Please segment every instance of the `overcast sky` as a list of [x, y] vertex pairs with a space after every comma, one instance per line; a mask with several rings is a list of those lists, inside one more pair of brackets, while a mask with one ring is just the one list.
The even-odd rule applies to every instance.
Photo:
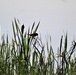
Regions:
[[41, 34], [42, 38], [46, 40], [46, 38], [49, 38], [46, 36], [50, 36], [51, 34], [52, 42], [53, 47], [56, 47], [53, 49], [57, 49], [59, 45], [60, 37], [62, 35], [67, 32], [68, 34], [68, 40], [69, 42], [68, 42], [70, 46], [70, 43], [72, 40], [76, 38], [76, 0], [0, 0], [0, 25], [1, 29], [0, 27], [1, 31], [0, 29], [0, 35], [5, 34], [5, 35], [8, 34], [10, 39], [12, 38], [12, 21], [14, 18], [14, 17], [19, 19], [21, 24], [24, 24], [26, 29], [33, 24], [34, 20], [36, 23], [37, 24], [40, 20], [40, 23], [39, 30], [38, 30]]

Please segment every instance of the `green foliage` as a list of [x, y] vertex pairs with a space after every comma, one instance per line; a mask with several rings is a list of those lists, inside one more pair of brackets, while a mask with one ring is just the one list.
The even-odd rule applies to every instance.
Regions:
[[[72, 43], [72, 47], [71, 45], [70, 50], [67, 50], [67, 33], [64, 40], [63, 39], [63, 36], [61, 36], [60, 45], [59, 49], [57, 54], [55, 54], [53, 49], [51, 45], [51, 40], [50, 38], [50, 43], [46, 42], [46, 46], [44, 46], [41, 40], [38, 35], [34, 36], [32, 36], [30, 35], [38, 34], [37, 32], [40, 22], [36, 25], [36, 28], [35, 25], [35, 21], [33, 24], [31, 29], [29, 28], [27, 32], [23, 33], [19, 27], [19, 20], [14, 19], [14, 22], [12, 22], [13, 33], [14, 37], [13, 36], [12, 41], [13, 42], [9, 43], [8, 34], [6, 40], [3, 35], [2, 39], [2, 43], [0, 45], [0, 74], [3, 75], [76, 75], [76, 57], [72, 58], [72, 55], [74, 55], [76, 48], [75, 50], [76, 44], [75, 39]], [[64, 45], [63, 42], [63, 40], [64, 41]]]

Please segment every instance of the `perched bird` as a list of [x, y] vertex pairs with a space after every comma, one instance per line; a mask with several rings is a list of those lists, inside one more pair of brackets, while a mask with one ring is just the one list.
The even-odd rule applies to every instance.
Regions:
[[33, 37], [38, 36], [38, 33], [34, 33], [32, 34], [28, 34]]
[[23, 35], [24, 32], [24, 23], [21, 27], [21, 31]]

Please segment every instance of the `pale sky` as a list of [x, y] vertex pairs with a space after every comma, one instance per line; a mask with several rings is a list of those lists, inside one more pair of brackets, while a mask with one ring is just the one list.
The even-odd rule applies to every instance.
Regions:
[[43, 40], [45, 39], [46, 41], [46, 37], [51, 35], [52, 40], [52, 44], [55, 50], [56, 49], [57, 49], [59, 45], [60, 40], [60, 36], [67, 32], [68, 34], [68, 42], [70, 46], [72, 40], [75, 39], [76, 39], [76, 0], [0, 0], [0, 24], [1, 30], [0, 30], [1, 35], [3, 34], [7, 35], [5, 34], [8, 34], [10, 39], [12, 38], [12, 21], [14, 18], [14, 17], [19, 19], [21, 24], [24, 24], [26, 29], [33, 24], [34, 20], [36, 23], [37, 24], [40, 20], [40, 23], [39, 30], [38, 30], [41, 34]]

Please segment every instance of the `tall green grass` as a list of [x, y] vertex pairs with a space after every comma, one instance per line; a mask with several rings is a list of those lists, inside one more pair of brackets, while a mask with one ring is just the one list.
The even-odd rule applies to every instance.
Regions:
[[[55, 54], [51, 44], [51, 40], [50, 38], [50, 42], [49, 44], [47, 40], [46, 46], [43, 45], [42, 41], [37, 33], [37, 32], [40, 22], [36, 25], [35, 26], [35, 21], [33, 24], [30, 30], [30, 27], [27, 32], [24, 31], [23, 32], [19, 26], [19, 21], [15, 19], [14, 18], [14, 22], [12, 22], [13, 36], [11, 43], [9, 43], [8, 35], [7, 34], [7, 38], [2, 37], [2, 43], [0, 43], [0, 75], [76, 75], [76, 56], [74, 54], [76, 49], [76, 43], [74, 39], [72, 42], [72, 44], [69, 50], [67, 50], [67, 34], [64, 36], [65, 40], [63, 40], [63, 36], [61, 36], [60, 45], [59, 50], [58, 48], [58, 52], [59, 53]], [[74, 55], [74, 59], [72, 56], [72, 55]], [[34, 35], [37, 34], [36, 36]]]

